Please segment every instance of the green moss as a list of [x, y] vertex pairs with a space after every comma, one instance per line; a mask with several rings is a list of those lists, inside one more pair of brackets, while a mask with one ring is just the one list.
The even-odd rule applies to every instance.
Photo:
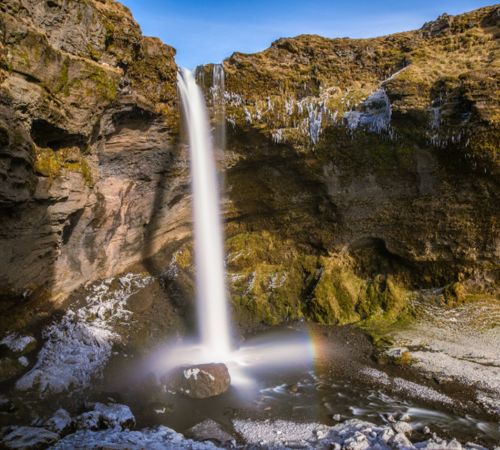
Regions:
[[308, 309], [309, 313], [314, 320], [320, 323], [334, 323], [343, 324], [352, 323], [357, 321], [361, 318], [354, 308], [358, 300], [360, 291], [363, 286], [363, 281], [356, 276], [353, 272], [344, 266], [342, 261], [335, 258], [329, 258], [319, 257], [321, 276], [313, 292], [313, 297], [310, 302]]
[[89, 43], [86, 48], [87, 52], [91, 59], [95, 61], [99, 61], [102, 55], [102, 53]]
[[55, 87], [55, 93], [62, 93], [67, 96], [69, 95], [69, 58], [65, 58], [62, 65], [60, 75], [59, 81], [57, 83]]
[[86, 185], [91, 187], [93, 184], [92, 171], [85, 158], [79, 155], [75, 158], [67, 158], [70, 152], [74, 153], [74, 149], [62, 149], [55, 151], [49, 148], [43, 148], [35, 147], [35, 157], [34, 168], [36, 173], [52, 180], [61, 175], [61, 171], [65, 170], [80, 173], [82, 176]]
[[118, 87], [117, 81], [108, 75], [105, 71], [100, 69], [96, 69], [96, 71], [91, 74], [89, 78], [92, 80], [95, 85], [96, 91], [91, 94], [95, 95], [96, 92], [100, 98], [110, 102], [115, 100], [116, 98]]
[[177, 251], [174, 256], [175, 261], [179, 268], [183, 270], [191, 270], [193, 267], [193, 259], [190, 247], [186, 246]]
[[274, 324], [286, 321], [304, 318], [325, 324], [341, 324], [354, 323], [373, 317], [380, 317], [388, 321], [395, 320], [405, 308], [407, 297], [402, 289], [390, 278], [368, 282], [355, 274], [350, 258], [344, 255], [318, 256], [298, 248], [290, 241], [281, 239], [271, 232], [262, 232], [239, 233], [228, 239], [226, 246], [228, 250], [228, 269], [233, 307], [237, 318], [259, 323]]

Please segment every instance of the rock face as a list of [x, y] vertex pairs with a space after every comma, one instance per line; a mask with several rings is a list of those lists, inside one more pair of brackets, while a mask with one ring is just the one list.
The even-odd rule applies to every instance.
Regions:
[[[228, 127], [228, 149], [226, 155], [226, 200], [228, 268], [234, 308], [240, 321], [273, 323], [305, 317], [328, 323], [350, 323], [370, 317], [396, 317], [403, 311], [409, 289], [446, 287], [445, 296], [463, 299], [472, 292], [493, 293], [498, 275], [499, 237], [496, 223], [499, 212], [498, 189], [499, 102], [498, 71], [490, 62], [498, 43], [498, 5], [454, 17], [444, 16], [418, 30], [374, 39], [330, 39], [309, 35], [275, 41], [269, 49], [256, 54], [235, 53], [224, 62]], [[209, 86], [213, 67], [204, 67], [204, 79]]]
[[197, 399], [202, 399], [220, 395], [227, 391], [231, 381], [229, 372], [226, 366], [221, 363], [212, 363], [210, 364], [204, 364], [180, 367], [172, 371], [164, 377], [167, 388], [175, 392], [179, 392], [189, 397]]
[[183, 235], [182, 226], [185, 215], [185, 162], [175, 144], [178, 122], [176, 99], [174, 50], [154, 38], [144, 38], [127, 8], [112, 0], [98, 1], [43, 2], [32, 0], [6, 0], [0, 6], [0, 259], [2, 263], [0, 274], [1, 308], [34, 298], [44, 298], [56, 303], [85, 281], [120, 273], [127, 267], [153, 254], [168, 241]]

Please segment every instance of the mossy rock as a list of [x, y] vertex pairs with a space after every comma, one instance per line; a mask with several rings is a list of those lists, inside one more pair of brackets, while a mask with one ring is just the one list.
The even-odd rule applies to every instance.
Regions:
[[35, 159], [34, 168], [36, 173], [51, 180], [61, 175], [63, 170], [80, 173], [86, 185], [92, 188], [93, 180], [92, 171], [84, 156], [82, 156], [80, 150], [75, 147], [63, 148], [56, 151], [49, 148], [45, 148], [35, 147]]

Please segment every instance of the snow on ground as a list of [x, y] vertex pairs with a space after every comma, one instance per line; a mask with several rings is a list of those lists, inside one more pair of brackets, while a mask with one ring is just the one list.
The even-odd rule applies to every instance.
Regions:
[[133, 294], [146, 286], [152, 281], [151, 277], [130, 273], [117, 279], [107, 279], [91, 287], [82, 307], [75, 310], [69, 309], [60, 321], [52, 323], [42, 333], [45, 342], [39, 354], [35, 366], [16, 383], [16, 387], [21, 390], [36, 388], [41, 392], [50, 391], [56, 393], [64, 391], [70, 387], [81, 388], [88, 385], [93, 375], [101, 370], [111, 355], [112, 346], [122, 338], [114, 330], [114, 325], [128, 322], [132, 313], [126, 309], [127, 300]]

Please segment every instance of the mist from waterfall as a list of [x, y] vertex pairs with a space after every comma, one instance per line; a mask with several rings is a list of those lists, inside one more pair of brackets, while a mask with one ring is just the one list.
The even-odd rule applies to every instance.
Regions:
[[189, 141], [191, 168], [193, 203], [195, 261], [196, 267], [196, 287], [198, 323], [203, 350], [211, 360], [225, 360], [231, 349], [230, 338], [229, 318], [226, 295], [222, 228], [220, 219], [219, 196], [216, 167], [207, 111], [202, 91], [198, 85], [191, 71], [182, 68], [178, 74], [178, 85]]

